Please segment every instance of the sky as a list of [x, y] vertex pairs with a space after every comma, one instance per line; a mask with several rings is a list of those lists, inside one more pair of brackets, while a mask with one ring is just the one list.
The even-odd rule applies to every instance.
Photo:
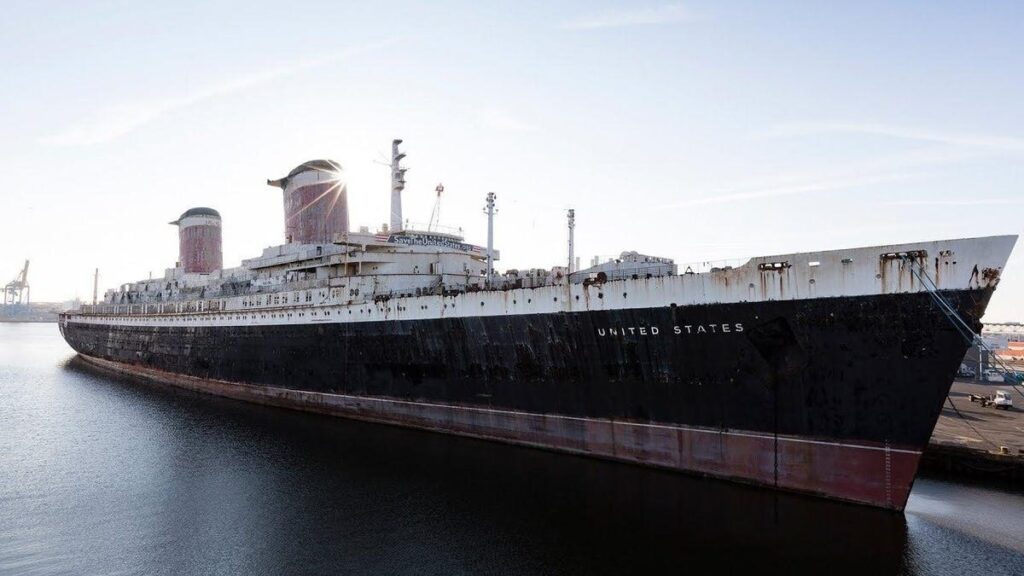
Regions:
[[[891, 243], [1023, 232], [1024, 205], [1024, 2], [433, 2], [420, 4], [401, 2], [50, 2], [6, 0], [0, 22], [0, 163], [0, 282], [12, 280], [28, 257], [31, 261], [33, 300], [91, 299], [93, 269], [99, 267], [101, 289], [160, 274], [177, 260], [177, 230], [167, 224], [193, 205], [215, 207], [224, 217], [224, 265], [233, 266], [284, 240], [281, 192], [264, 184], [306, 160], [331, 157], [345, 168], [352, 226], [377, 227], [389, 219], [389, 170], [383, 166], [392, 138], [404, 138], [408, 170], [403, 214], [415, 223], [429, 221], [438, 182], [445, 184], [440, 223], [464, 229], [468, 242], [486, 243], [485, 194], [497, 193], [495, 245], [501, 252], [500, 268], [550, 267], [566, 261], [565, 209], [576, 209], [576, 253], [585, 263], [632, 249], [685, 263]], [[1024, 246], [1017, 246], [984, 320], [1024, 322]]]

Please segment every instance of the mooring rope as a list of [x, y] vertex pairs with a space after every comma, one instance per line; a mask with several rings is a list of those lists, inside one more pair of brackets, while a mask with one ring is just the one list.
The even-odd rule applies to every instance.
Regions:
[[994, 442], [982, 433], [974, 426], [970, 422], [959, 410], [955, 405], [951, 397], [947, 393], [947, 400], [950, 406], [957, 415], [962, 419], [963, 423], [969, 427], [978, 437], [992, 446], [993, 448], [998, 449], [999, 445]]
[[[962, 318], [953, 307], [940, 293], [937, 285], [928, 274], [922, 264], [918, 271], [913, 258], [907, 256], [903, 259], [908, 262], [911, 272], [921, 283], [939, 308], [957, 331], [969, 345], [977, 345], [990, 353], [990, 357], [995, 359], [1005, 373], [1011, 372], [984, 342], [980, 335], [976, 333]], [[997, 450], [1001, 447], [982, 433], [959, 411], [948, 392], [947, 399], [950, 406], [960, 418], [977, 436]], [[1015, 382], [1010, 386], [1024, 398], [1024, 394], [1019, 389], [1019, 385]], [[979, 372], [981, 366], [979, 361]]]
[[[1007, 366], [984, 341], [982, 337], [973, 330], [962, 318], [947, 300], [940, 294], [937, 286], [921, 264], [919, 271], [913, 258], [907, 256], [903, 259], [909, 263], [910, 270], [918, 279], [943, 313], [969, 345], [975, 345], [988, 352], [990, 356], [1002, 370], [1006, 374], [1013, 374], [1014, 382], [1010, 383], [1011, 388], [1024, 398], [1024, 394], [1021, 390], [1021, 384], [1016, 381], [1016, 373]], [[979, 360], [979, 372], [981, 368]]]

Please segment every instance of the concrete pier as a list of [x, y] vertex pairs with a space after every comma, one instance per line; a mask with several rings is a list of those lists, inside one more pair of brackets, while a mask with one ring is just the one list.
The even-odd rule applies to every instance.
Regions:
[[[1014, 387], [1009, 383], [982, 383], [966, 380], [956, 380], [952, 388], [921, 462], [922, 468], [975, 476], [987, 476], [1024, 481], [1024, 397], [1021, 386]], [[991, 406], [986, 407], [970, 400], [970, 394], [992, 396], [998, 390], [1008, 390], [1015, 405], [1011, 410], [997, 409]]]

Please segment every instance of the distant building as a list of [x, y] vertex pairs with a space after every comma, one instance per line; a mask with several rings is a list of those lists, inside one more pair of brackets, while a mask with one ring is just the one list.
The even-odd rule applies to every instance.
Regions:
[[[982, 338], [988, 350], [983, 350], [978, 346], [973, 346], [969, 348], [962, 363], [975, 371], [980, 379], [983, 372], [988, 369], [1002, 370], [1003, 366], [1018, 371], [1024, 369], [1024, 323], [1011, 323], [986, 324], [982, 332]], [[991, 358], [990, 349], [997, 358]]]
[[982, 332], [983, 336], [1003, 337], [1008, 342], [1024, 342], [1024, 323], [1014, 322], [1010, 323], [986, 324]]

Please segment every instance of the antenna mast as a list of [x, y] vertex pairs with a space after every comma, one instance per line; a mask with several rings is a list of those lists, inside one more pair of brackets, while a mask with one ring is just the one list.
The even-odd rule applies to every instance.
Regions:
[[428, 225], [428, 231], [433, 231], [435, 226], [439, 224], [441, 197], [444, 190], [444, 184], [440, 183], [435, 187], [436, 194], [436, 198], [429, 224]]
[[488, 216], [487, 254], [486, 287], [490, 288], [492, 283], [493, 271], [493, 225], [494, 215], [496, 211], [495, 206], [495, 202], [496, 196], [494, 192], [488, 192], [486, 199], [486, 205], [484, 210]]
[[568, 265], [567, 269], [570, 276], [574, 271], [574, 239], [575, 217], [575, 213], [574, 209], [568, 209]]
[[403, 141], [400, 139], [394, 139], [392, 143], [392, 158], [390, 166], [392, 175], [391, 182], [392, 193], [391, 202], [390, 229], [394, 232], [404, 229], [402, 215], [402, 209], [401, 194], [404, 189], [406, 181], [405, 176], [406, 168], [401, 167], [400, 162], [406, 155], [403, 153], [399, 152], [399, 146]]

